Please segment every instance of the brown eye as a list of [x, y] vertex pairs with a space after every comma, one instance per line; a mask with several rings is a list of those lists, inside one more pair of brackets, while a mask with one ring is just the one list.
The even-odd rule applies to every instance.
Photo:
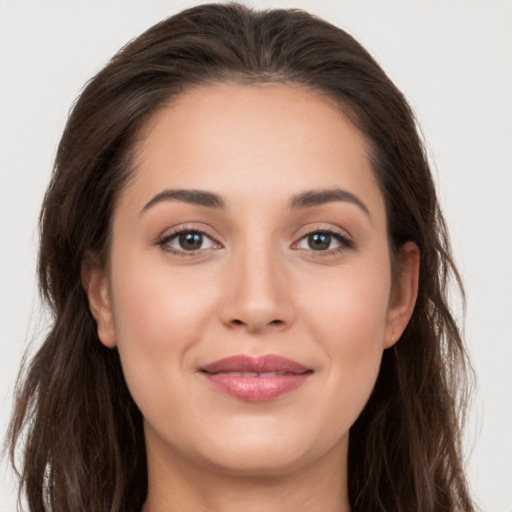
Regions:
[[343, 251], [354, 247], [353, 242], [345, 236], [339, 233], [332, 231], [313, 231], [303, 236], [298, 242], [293, 245], [293, 248], [303, 250], [312, 251], [320, 253], [324, 252], [328, 255]]
[[171, 252], [184, 254], [188, 252], [200, 251], [215, 248], [219, 248], [219, 244], [206, 234], [200, 231], [190, 230], [181, 230], [183, 231], [176, 232], [163, 238], [158, 244], [164, 249]]
[[307, 236], [307, 241], [309, 248], [316, 251], [320, 251], [329, 249], [331, 244], [331, 235], [324, 233], [313, 233]]
[[297, 244], [297, 248], [316, 251], [326, 251], [334, 249], [344, 245], [341, 237], [333, 233], [318, 231], [304, 236]]
[[178, 243], [180, 248], [187, 251], [196, 250], [200, 249], [203, 243], [203, 235], [199, 233], [195, 232], [187, 232], [178, 234]]

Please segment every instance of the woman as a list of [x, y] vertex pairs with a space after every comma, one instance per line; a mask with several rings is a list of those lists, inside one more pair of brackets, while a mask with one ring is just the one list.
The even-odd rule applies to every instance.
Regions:
[[300, 11], [255, 12], [236, 5], [210, 5], [192, 8], [158, 24], [123, 49], [87, 86], [73, 110], [58, 150], [54, 174], [42, 208], [39, 271], [41, 288], [55, 314], [53, 326], [21, 385], [11, 429], [11, 452], [27, 430], [21, 479], [31, 510], [230, 510], [450, 511], [474, 510], [462, 472], [458, 415], [464, 403], [466, 358], [460, 335], [446, 303], [445, 286], [450, 275], [457, 277], [429, 169], [412, 115], [402, 95], [362, 47], [345, 32]]

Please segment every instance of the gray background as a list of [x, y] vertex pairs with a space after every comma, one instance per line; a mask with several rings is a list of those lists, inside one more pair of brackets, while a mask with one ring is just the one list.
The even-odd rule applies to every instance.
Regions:
[[[478, 377], [478, 387], [465, 440], [471, 484], [485, 512], [512, 512], [512, 371], [512, 212], [512, 2], [508, 0], [322, 0], [266, 1], [244, 2], [259, 6], [302, 7], [348, 30], [367, 47], [410, 100], [422, 127], [440, 190], [440, 196], [451, 230], [456, 257], [464, 276], [468, 297], [466, 333]], [[0, 436], [4, 433], [10, 412], [13, 388], [22, 353], [30, 340], [36, 344], [45, 325], [35, 289], [36, 221], [57, 145], [70, 106], [84, 84], [122, 45], [160, 19], [197, 2], [153, 0], [0, 0], [0, 413]], [[5, 464], [0, 465], [0, 512], [14, 511], [15, 493], [12, 474]]]

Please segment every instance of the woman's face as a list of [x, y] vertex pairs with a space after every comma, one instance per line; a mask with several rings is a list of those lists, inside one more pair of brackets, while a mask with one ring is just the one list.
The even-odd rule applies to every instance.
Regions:
[[101, 341], [110, 348], [117, 345], [128, 387], [143, 416], [149, 461], [153, 457], [231, 472], [277, 474], [323, 460], [339, 465], [346, 457], [349, 429], [361, 412], [375, 384], [383, 350], [394, 342], [408, 322], [415, 296], [418, 253], [409, 243], [401, 253], [402, 278], [392, 286], [384, 201], [369, 164], [366, 140], [330, 102], [299, 87], [276, 84], [245, 86], [223, 85], [192, 89], [155, 115], [145, 130], [135, 158], [134, 177], [120, 194], [113, 217], [113, 231], [109, 268], [87, 270], [85, 283]]

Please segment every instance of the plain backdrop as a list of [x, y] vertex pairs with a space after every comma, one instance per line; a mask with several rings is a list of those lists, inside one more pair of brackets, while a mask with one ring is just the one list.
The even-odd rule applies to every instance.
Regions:
[[[259, 7], [299, 7], [313, 12], [346, 29], [366, 46], [408, 98], [420, 121], [440, 192], [441, 201], [450, 227], [456, 257], [464, 277], [468, 299], [466, 335], [479, 381], [465, 441], [471, 486], [485, 512], [512, 512], [512, 297], [512, 2], [508, 0], [318, 0], [264, 1], [244, 2]], [[40, 311], [35, 282], [38, 213], [67, 113], [82, 87], [120, 47], [154, 23], [197, 2], [168, 0], [0, 0], [0, 437], [4, 434], [12, 405], [12, 393], [22, 354], [30, 340], [38, 341], [45, 324]], [[5, 462], [0, 467], [0, 512], [13, 512], [15, 500], [14, 479]]]

